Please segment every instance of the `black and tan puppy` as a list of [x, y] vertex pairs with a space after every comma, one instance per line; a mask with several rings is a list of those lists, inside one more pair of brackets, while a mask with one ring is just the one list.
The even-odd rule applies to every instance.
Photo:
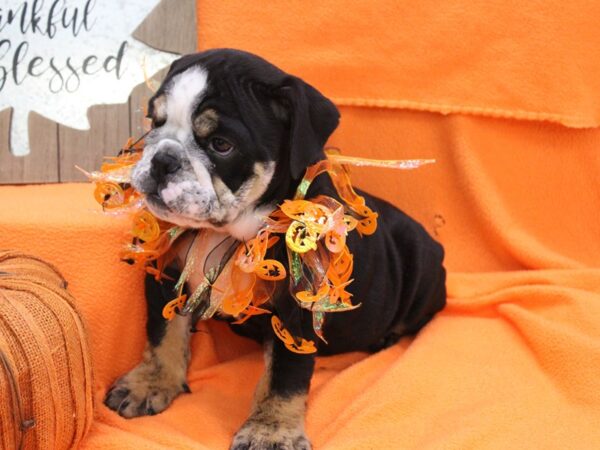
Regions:
[[[194, 229], [209, 228], [241, 240], [253, 237], [261, 226], [261, 219], [293, 194], [307, 167], [324, 157], [323, 146], [338, 124], [339, 114], [333, 103], [300, 79], [285, 73], [259, 57], [241, 51], [220, 49], [183, 57], [174, 63], [161, 87], [148, 106], [154, 127], [146, 139], [143, 157], [133, 171], [133, 186], [145, 195], [149, 207], [159, 218]], [[445, 271], [442, 264], [443, 250], [420, 225], [396, 208], [379, 199], [364, 194], [369, 206], [379, 213], [377, 233], [362, 239], [352, 232], [348, 237], [348, 245], [355, 258], [354, 281], [348, 289], [361, 307], [348, 312], [328, 315], [324, 330], [328, 345], [314, 336], [310, 312], [299, 308], [287, 289], [282, 289], [268, 305], [283, 321], [292, 334], [314, 340], [318, 347], [318, 356], [351, 351], [375, 351], [395, 343], [400, 336], [417, 332], [445, 305]], [[233, 330], [263, 342], [265, 350], [266, 371], [256, 391], [255, 402], [249, 418], [234, 437], [232, 449], [305, 449], [311, 447], [304, 431], [305, 404], [314, 365], [314, 356], [291, 353], [274, 334], [267, 316], [257, 316], [242, 325], [232, 325]], [[172, 282], [158, 284], [149, 276], [146, 286], [149, 312], [147, 325], [148, 343], [142, 363], [116, 381], [106, 397], [105, 404], [125, 417], [155, 414], [165, 409], [179, 393], [187, 391], [186, 373], [189, 356], [190, 317], [179, 316], [167, 323], [160, 314], [165, 303], [174, 297]], [[322, 174], [312, 185], [307, 198], [320, 194], [336, 196], [327, 176]], [[214, 243], [223, 235], [215, 234]]]

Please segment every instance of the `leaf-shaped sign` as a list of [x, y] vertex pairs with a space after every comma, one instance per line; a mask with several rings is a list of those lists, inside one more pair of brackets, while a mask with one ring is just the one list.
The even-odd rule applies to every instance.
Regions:
[[18, 157], [29, 153], [28, 115], [32, 110], [47, 118], [73, 128], [84, 130], [89, 128], [87, 110], [91, 105], [122, 103], [126, 102], [133, 87], [145, 80], [145, 72], [149, 77], [176, 59], [177, 55], [155, 50], [130, 36], [160, 0], [3, 0], [0, 10], [0, 110], [13, 107], [10, 137], [12, 153]]

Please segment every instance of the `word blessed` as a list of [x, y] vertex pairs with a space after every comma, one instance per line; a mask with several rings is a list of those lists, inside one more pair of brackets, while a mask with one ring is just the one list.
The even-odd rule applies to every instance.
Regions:
[[121, 64], [128, 41], [123, 41], [115, 55], [105, 56], [103, 59], [97, 55], [87, 55], [78, 63], [68, 56], [59, 62], [59, 58], [52, 56], [48, 58], [34, 54], [33, 56], [29, 54], [30, 46], [27, 41], [22, 41], [16, 46], [8, 65], [4, 65], [4, 59], [11, 51], [13, 46], [10, 40], [4, 38], [0, 43], [0, 93], [8, 81], [12, 80], [18, 87], [29, 77], [39, 78], [47, 75], [49, 92], [58, 93], [64, 89], [68, 92], [74, 92], [79, 88], [82, 76], [93, 75], [101, 71], [114, 72], [117, 79], [121, 78], [123, 68]]
[[128, 45], [127, 41], [116, 42], [114, 50], [103, 54], [93, 53], [88, 50], [96, 48], [88, 44], [93, 35], [93, 29], [96, 21], [93, 15], [95, 0], [89, 0], [78, 6], [69, 6], [65, 0], [55, 0], [51, 2], [40, 0], [22, 1], [18, 6], [9, 9], [0, 7], [0, 93], [10, 82], [19, 87], [31, 79], [40, 79], [51, 93], [58, 93], [64, 91], [71, 93], [77, 91], [84, 77], [103, 73], [107, 74], [112, 73], [118, 81], [121, 77], [125, 68], [122, 63]]

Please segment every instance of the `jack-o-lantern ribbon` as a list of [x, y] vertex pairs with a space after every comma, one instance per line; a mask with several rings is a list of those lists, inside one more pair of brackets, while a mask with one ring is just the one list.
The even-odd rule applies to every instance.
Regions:
[[[427, 160], [393, 161], [381, 161], [347, 157], [331, 152], [326, 159], [308, 168], [304, 177], [300, 183], [293, 200], [286, 200], [266, 220], [266, 224], [254, 241], [263, 242], [262, 246], [255, 242], [241, 250], [236, 265], [249, 273], [254, 272], [261, 263], [275, 260], [264, 260], [266, 249], [264, 242], [270, 239], [270, 234], [283, 234], [288, 254], [289, 280], [290, 291], [300, 307], [310, 310], [313, 315], [313, 328], [317, 336], [326, 343], [323, 331], [325, 313], [347, 311], [361, 306], [352, 304], [351, 295], [346, 289], [352, 281], [353, 256], [346, 244], [346, 235], [355, 229], [361, 236], [373, 234], [376, 230], [378, 214], [367, 206], [364, 198], [356, 193], [352, 187], [348, 170], [341, 163], [360, 165], [370, 165], [403, 168], [415, 168], [433, 161]], [[274, 316], [272, 322], [275, 333], [291, 351], [302, 353], [316, 352], [316, 343], [290, 335], [279, 319]], [[328, 173], [343, 204], [330, 197], [321, 195], [309, 200], [304, 199], [311, 184], [316, 177], [324, 173]], [[249, 314], [256, 305], [252, 305], [245, 295], [246, 300], [238, 303], [248, 305], [242, 313]], [[282, 265], [273, 273], [284, 274], [285, 270]]]
[[[183, 293], [183, 287], [197, 268], [197, 254], [208, 245], [203, 231], [198, 232], [200, 238], [194, 241], [182, 273], [175, 286], [178, 295], [164, 306], [163, 316], [170, 320], [177, 314], [194, 314], [194, 319], [211, 317], [217, 310], [236, 318], [235, 323], [240, 324], [254, 316], [272, 312], [264, 306], [274, 296], [276, 283], [288, 279], [290, 293], [300, 307], [312, 311], [314, 333], [325, 342], [323, 327], [327, 313], [347, 311], [359, 307], [351, 302], [352, 294], [345, 289], [351, 284], [354, 259], [346, 244], [347, 234], [355, 229], [361, 236], [373, 234], [376, 230], [378, 214], [367, 206], [364, 198], [353, 191], [347, 166], [368, 166], [407, 169], [412, 169], [434, 162], [433, 160], [401, 160], [389, 161], [344, 156], [335, 150], [327, 150], [327, 158], [309, 167], [299, 185], [293, 199], [285, 201], [265, 219], [264, 226], [253, 239], [237, 244], [229, 244], [222, 252], [219, 262], [205, 270], [205, 278], [190, 296]], [[98, 172], [84, 172], [95, 185], [94, 197], [106, 212], [132, 211], [132, 240], [121, 253], [121, 260], [133, 263], [142, 263], [147, 271], [160, 282], [165, 279], [173, 280], [162, 272], [170, 259], [169, 250], [186, 229], [157, 219], [145, 206], [143, 196], [133, 188], [130, 182], [133, 167], [141, 158], [143, 147], [143, 137], [135, 141], [130, 138], [117, 157], [107, 158]], [[317, 352], [316, 342], [291, 335], [277, 316], [273, 314], [271, 321], [274, 333], [290, 351], [305, 354]], [[309, 199], [305, 198], [312, 181], [324, 172], [329, 175], [341, 201], [322, 195]], [[267, 257], [268, 252], [281, 238], [285, 242], [288, 262], [287, 269], [281, 261]]]

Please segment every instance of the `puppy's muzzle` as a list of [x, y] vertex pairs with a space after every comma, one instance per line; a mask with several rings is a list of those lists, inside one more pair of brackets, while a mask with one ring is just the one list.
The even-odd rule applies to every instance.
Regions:
[[181, 150], [181, 146], [178, 142], [171, 140], [165, 140], [160, 143], [156, 152], [151, 161], [151, 165], [150, 174], [157, 184], [162, 184], [166, 180], [167, 176], [173, 174], [179, 170], [182, 166], [180, 158], [178, 154]]
[[161, 152], [156, 154], [152, 159], [151, 164], [151, 175], [155, 180], [159, 184], [165, 180], [167, 176], [176, 172], [181, 168], [181, 164], [179, 159], [175, 156], [170, 153], [165, 152]]

